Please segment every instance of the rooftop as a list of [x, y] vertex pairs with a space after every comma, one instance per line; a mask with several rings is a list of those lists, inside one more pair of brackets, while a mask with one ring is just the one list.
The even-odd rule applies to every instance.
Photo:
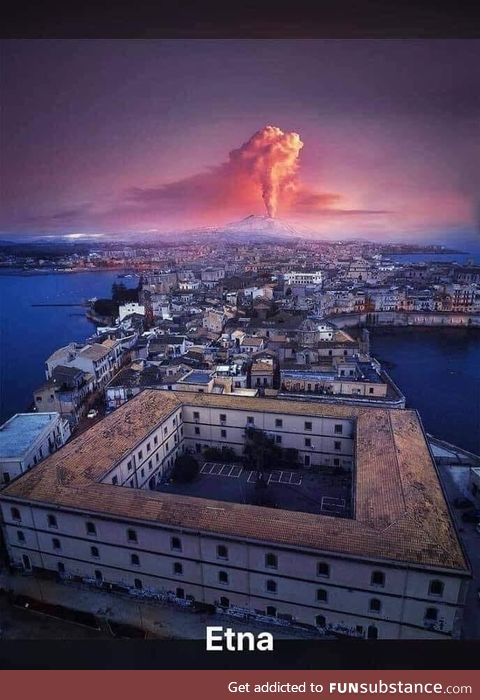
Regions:
[[[468, 574], [469, 569], [452, 522], [420, 421], [415, 411], [336, 404], [325, 404], [218, 394], [145, 390], [3, 490], [0, 498], [39, 502], [84, 512], [102, 513], [126, 521], [151, 522], [172, 527], [294, 547], [387, 561], [398, 561]], [[196, 497], [120, 487], [98, 481], [161, 422], [182, 405], [222, 409], [229, 408], [247, 411], [354, 420], [356, 424], [355, 511], [352, 519], [217, 501]]]
[[97, 343], [85, 346], [78, 354], [82, 357], [95, 361], [101, 360], [109, 354], [111, 348], [107, 347], [102, 344]]
[[41, 435], [50, 422], [58, 417], [58, 413], [52, 412], [47, 413], [22, 413], [14, 415], [0, 427], [0, 458], [6, 459], [13, 458], [21, 458]]
[[191, 372], [179, 380], [179, 383], [184, 384], [208, 384], [212, 379], [214, 373], [209, 371], [193, 370]]

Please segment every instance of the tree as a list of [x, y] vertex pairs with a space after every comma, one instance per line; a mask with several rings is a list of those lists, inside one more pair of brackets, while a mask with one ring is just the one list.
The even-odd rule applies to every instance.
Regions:
[[172, 472], [172, 480], [181, 483], [188, 483], [193, 481], [197, 476], [199, 472], [199, 462], [191, 455], [186, 454], [177, 456]]
[[258, 489], [265, 485], [264, 473], [274, 468], [281, 462], [282, 454], [281, 448], [275, 443], [274, 439], [269, 436], [263, 431], [249, 426], [246, 430], [246, 436], [244, 452], [245, 459], [248, 467], [257, 473], [256, 485]]

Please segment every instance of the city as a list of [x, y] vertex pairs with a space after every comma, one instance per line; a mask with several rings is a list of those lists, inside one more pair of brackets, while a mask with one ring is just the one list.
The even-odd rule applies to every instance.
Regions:
[[319, 649], [352, 645], [374, 658], [385, 640], [408, 640], [407, 648], [435, 639], [461, 651], [465, 642], [480, 639], [480, 341], [479, 71], [478, 42], [433, 40], [159, 39], [79, 39], [10, 40], [2, 44], [2, 162], [0, 234], [0, 631], [1, 640], [156, 640], [157, 645], [206, 643], [211, 630], [225, 630], [225, 640], [265, 640]]
[[[180, 612], [199, 610], [209, 617], [281, 629], [283, 634], [367, 638], [438, 638], [463, 636], [462, 618], [478, 621], [475, 580], [468, 557], [478, 550], [480, 459], [468, 451], [426, 434], [418, 415], [370, 348], [370, 332], [378, 326], [464, 327], [474, 332], [480, 325], [480, 266], [471, 261], [450, 262], [448, 249], [412, 247], [399, 253], [396, 245], [350, 242], [331, 244], [271, 239], [259, 230], [255, 243], [213, 245], [193, 242], [139, 249], [130, 244], [121, 249], [86, 242], [84, 251], [48, 260], [38, 242], [36, 256], [4, 255], [2, 264], [21, 275], [81, 275], [93, 267], [117, 269], [110, 298], [86, 300], [81, 311], [98, 329], [82, 342], [72, 341], [44, 358], [44, 381], [33, 390], [27, 411], [9, 418], [0, 429], [1, 502], [8, 564], [4, 589], [33, 598], [30, 581], [37, 576], [49, 604], [54, 604], [59, 585], [119, 598], [128, 611], [130, 599]], [[182, 635], [195, 636], [196, 624], [181, 620]], [[126, 619], [133, 628], [139, 627], [136, 611]], [[447, 472], [464, 473], [460, 485]], [[435, 259], [431, 262], [415, 262], [422, 255]]]

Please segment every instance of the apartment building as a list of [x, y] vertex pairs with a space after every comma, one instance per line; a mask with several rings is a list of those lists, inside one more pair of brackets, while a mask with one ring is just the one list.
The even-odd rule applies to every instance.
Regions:
[[42, 412], [40, 413], [24, 413], [16, 414], [0, 426], [0, 486], [6, 485], [26, 472], [62, 446], [70, 436], [70, 429], [68, 421], [64, 420], [58, 412]]
[[300, 271], [292, 271], [284, 274], [285, 283], [289, 286], [322, 285], [322, 272], [320, 271], [307, 272], [307, 271], [302, 270]]
[[[162, 591], [226, 609], [236, 605], [257, 613], [310, 625], [321, 631], [338, 627], [359, 638], [446, 638], [458, 636], [470, 574], [418, 416], [415, 411], [323, 404], [199, 393], [146, 390], [102, 420], [0, 493], [4, 538], [12, 565], [28, 570], [49, 570], [63, 577], [89, 578], [99, 584], [112, 583], [132, 591]], [[240, 457], [244, 447], [246, 427], [256, 427], [280, 439], [282, 446], [297, 448], [306, 475], [323, 465], [341, 466], [352, 475], [354, 497], [352, 518], [253, 505], [155, 490], [156, 482], [170, 469], [177, 454], [187, 449], [200, 453], [207, 446], [230, 445]]]
[[71, 343], [55, 351], [46, 361], [46, 376], [47, 380], [52, 378], [54, 368], [60, 365], [67, 367], [75, 367], [93, 376], [96, 387], [101, 387], [111, 380], [116, 371], [120, 368], [124, 351], [121, 339], [108, 339], [98, 343], [94, 342], [83, 345]]

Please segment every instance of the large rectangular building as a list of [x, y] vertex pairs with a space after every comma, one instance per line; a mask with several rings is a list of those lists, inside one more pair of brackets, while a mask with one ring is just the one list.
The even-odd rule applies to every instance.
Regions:
[[[12, 565], [26, 569], [56, 571], [62, 576], [85, 577], [130, 588], [166, 592], [227, 609], [235, 605], [259, 614], [287, 619], [315, 627], [370, 638], [444, 638], [458, 636], [470, 572], [451, 518], [417, 412], [199, 393], [145, 390], [0, 493], [5, 541]], [[244, 448], [246, 428], [253, 426], [281, 439], [281, 445], [297, 449], [305, 469], [340, 466], [351, 472], [354, 486], [352, 517], [338, 517], [316, 512], [301, 512], [155, 491], [158, 477], [171, 469], [176, 456], [187, 449], [200, 454], [205, 447], [228, 445], [240, 455]]]

